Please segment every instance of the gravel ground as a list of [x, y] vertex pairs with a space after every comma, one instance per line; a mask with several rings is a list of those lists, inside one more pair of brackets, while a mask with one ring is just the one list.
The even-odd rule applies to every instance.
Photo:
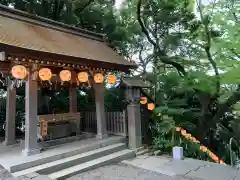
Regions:
[[106, 166], [102, 167], [86, 172], [73, 176], [67, 179], [68, 180], [189, 180], [179, 177], [172, 177], [161, 174], [154, 172], [131, 166], [119, 163], [120, 164]]

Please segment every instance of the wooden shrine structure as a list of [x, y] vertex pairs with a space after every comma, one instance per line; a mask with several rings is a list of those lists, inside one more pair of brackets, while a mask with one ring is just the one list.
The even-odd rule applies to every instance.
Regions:
[[[54, 121], [71, 121], [74, 132], [79, 133], [80, 115], [77, 111], [77, 104], [76, 87], [83, 85], [93, 87], [95, 91], [97, 138], [102, 139], [108, 136], [104, 106], [104, 79], [107, 75], [108, 80], [115, 80], [113, 75], [108, 73], [119, 71], [126, 72], [137, 67], [135, 63], [126, 60], [107, 45], [104, 35], [95, 33], [40, 17], [0, 5], [0, 71], [7, 80], [7, 105], [6, 112], [5, 144], [8, 145], [15, 143], [15, 133], [16, 89], [21, 83], [25, 83], [25, 137], [23, 155], [32, 155], [40, 152], [37, 143], [38, 132], [42, 136], [47, 135], [48, 127], [48, 123]], [[55, 85], [69, 87], [69, 113], [65, 114], [57, 114], [53, 116], [45, 115], [38, 116], [38, 88], [40, 88], [45, 84], [50, 86]], [[131, 148], [136, 148], [140, 146], [139, 123], [138, 124], [140, 114], [139, 101], [131, 101], [127, 111], [128, 120], [131, 125], [130, 136], [132, 143], [130, 143]], [[137, 94], [138, 97], [140, 92], [129, 92], [130, 98], [135, 99], [131, 94]]]

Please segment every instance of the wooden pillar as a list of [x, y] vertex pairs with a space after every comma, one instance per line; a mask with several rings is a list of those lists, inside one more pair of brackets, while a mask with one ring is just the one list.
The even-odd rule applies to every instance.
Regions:
[[104, 104], [104, 90], [105, 92], [104, 84], [100, 83], [102, 84], [94, 84], [93, 86], [95, 93], [96, 112], [97, 124], [97, 138], [100, 139], [104, 139], [104, 138], [108, 137], [106, 125], [105, 111]]
[[40, 149], [38, 148], [37, 139], [37, 127], [38, 119], [37, 115], [38, 111], [38, 100], [37, 102], [38, 96], [37, 98], [38, 92], [38, 86], [37, 81], [32, 80], [31, 76], [31, 72], [30, 71], [28, 81], [26, 82], [25, 91], [25, 149], [23, 150], [23, 154], [27, 156], [33, 155], [39, 153], [40, 153]]
[[75, 112], [79, 111], [77, 109], [77, 93], [76, 88], [70, 87], [69, 90], [69, 112], [77, 113]]
[[[72, 113], [76, 113], [78, 112], [77, 105], [77, 89], [74, 87], [70, 87], [69, 90], [69, 112]], [[77, 135], [80, 134], [81, 128], [81, 119], [79, 119], [82, 117], [78, 117], [80, 118], [75, 121], [76, 122], [71, 123], [72, 125], [72, 129], [74, 133], [75, 131]]]
[[5, 139], [4, 143], [7, 147], [7, 145], [11, 145], [15, 143], [15, 129], [16, 105], [16, 91], [15, 87], [12, 87], [12, 83], [14, 83], [10, 80], [8, 80], [7, 85], [7, 94], [6, 111], [6, 118], [5, 135]]
[[128, 121], [128, 138], [129, 142], [128, 144], [130, 149], [134, 149], [139, 148], [142, 146], [142, 142], [141, 125], [141, 114], [139, 100], [138, 100], [140, 96], [140, 89], [138, 88], [129, 88], [131, 89], [126, 89], [126, 98], [128, 99], [129, 103], [127, 107]]

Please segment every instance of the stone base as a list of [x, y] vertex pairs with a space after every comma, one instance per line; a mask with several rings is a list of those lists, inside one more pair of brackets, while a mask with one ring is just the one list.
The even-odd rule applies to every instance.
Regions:
[[96, 137], [99, 141], [100, 140], [104, 139], [108, 137], [108, 134], [102, 134], [104, 135], [98, 134], [97, 133]]
[[134, 149], [132, 150], [139, 148], [143, 147], [142, 146], [142, 137], [140, 136], [136, 136], [138, 135], [130, 134], [132, 135], [128, 137], [128, 141], [129, 139], [128, 144], [128, 148], [130, 149]]
[[5, 140], [3, 143], [5, 146], [8, 146], [16, 144], [18, 142], [16, 140], [8, 141]]
[[22, 152], [23, 155], [26, 156], [30, 156], [35, 154], [39, 154], [40, 153], [40, 149], [24, 149]]

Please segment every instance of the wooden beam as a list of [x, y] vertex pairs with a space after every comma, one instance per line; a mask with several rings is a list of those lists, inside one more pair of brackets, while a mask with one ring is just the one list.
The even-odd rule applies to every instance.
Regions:
[[0, 49], [4, 50], [6, 54], [7, 59], [12, 62], [17, 61], [24, 63], [24, 62], [32, 64], [37, 63], [41, 65], [55, 67], [64, 67], [74, 69], [89, 69], [99, 71], [118, 71], [129, 72], [129, 69], [137, 68], [137, 66], [129, 66], [107, 62], [88, 59], [57, 54], [39, 51], [22, 48], [9, 45], [1, 44], [0, 42]]
[[6, 72], [10, 73], [10, 62], [5, 61], [1, 61], [3, 62], [0, 62], [0, 72]]

